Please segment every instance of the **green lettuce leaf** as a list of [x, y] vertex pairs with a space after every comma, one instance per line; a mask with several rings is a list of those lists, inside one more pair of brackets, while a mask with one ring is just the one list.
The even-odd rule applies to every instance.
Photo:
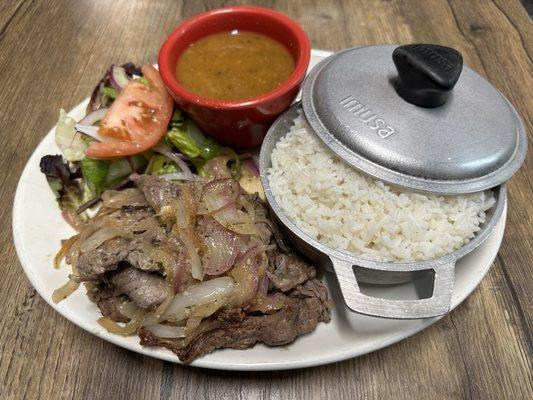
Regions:
[[112, 87], [104, 86], [102, 90], [102, 94], [112, 99], [116, 99], [118, 95], [117, 90]]
[[55, 141], [67, 161], [73, 162], [82, 160], [84, 158], [87, 147], [87, 143], [83, 140], [82, 135], [76, 132], [75, 127], [76, 121], [67, 115], [66, 110], [61, 109], [55, 131]]
[[112, 186], [118, 183], [134, 172], [137, 172], [144, 168], [148, 163], [148, 157], [144, 154], [137, 154], [139, 155], [129, 156], [129, 160], [125, 157], [114, 160], [110, 163], [108, 172], [105, 183], [106, 187]]
[[175, 163], [171, 162], [168, 158], [162, 155], [153, 155], [151, 158], [146, 170], [145, 173], [152, 174], [156, 174], [161, 175], [179, 172], [180, 170]]
[[181, 114], [177, 117], [172, 117], [177, 119], [170, 124], [171, 128], [167, 134], [167, 139], [183, 154], [192, 159], [199, 157], [201, 157], [206, 160], [212, 159], [220, 153], [222, 148], [213, 138], [205, 136], [192, 120], [188, 119], [181, 123]]
[[107, 177], [109, 170], [110, 166], [110, 162], [106, 160], [95, 159], [86, 157], [81, 160], [81, 170], [84, 178], [88, 186], [91, 190], [94, 195], [98, 196], [105, 190], [106, 186]]

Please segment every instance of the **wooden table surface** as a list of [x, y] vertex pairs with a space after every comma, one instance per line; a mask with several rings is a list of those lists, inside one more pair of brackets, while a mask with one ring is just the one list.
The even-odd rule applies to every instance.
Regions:
[[[111, 63], [155, 61], [159, 47], [167, 34], [185, 17], [229, 3], [216, 1], [84, 0], [1, 0], [0, 5], [0, 199], [0, 248], [3, 274], [0, 280], [0, 399], [176, 399], [394, 399], [428, 398], [533, 399], [532, 377], [533, 207], [533, 159], [531, 150], [524, 166], [510, 181], [507, 227], [503, 244], [491, 271], [471, 296], [452, 313], [422, 333], [387, 348], [359, 358], [327, 366], [283, 372], [239, 373], [186, 368], [133, 353], [101, 340], [65, 320], [37, 295], [22, 271], [12, 242], [11, 225], [12, 200], [19, 176], [32, 151], [55, 122], [60, 106], [69, 109], [87, 97], [98, 78]], [[533, 143], [532, 22], [518, 0], [344, 1], [261, 1], [256, 4], [275, 8], [295, 18], [307, 32], [314, 48], [337, 50], [366, 44], [424, 42], [445, 44], [460, 50], [467, 64], [489, 80], [508, 97], [522, 115]]]

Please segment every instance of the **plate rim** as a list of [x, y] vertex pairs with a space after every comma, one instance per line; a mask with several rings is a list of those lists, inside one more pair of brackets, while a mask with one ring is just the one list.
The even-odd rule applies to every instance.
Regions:
[[[190, 364], [186, 365], [179, 361], [176, 355], [169, 350], [156, 347], [146, 347], [134, 348], [120, 336], [101, 331], [96, 331], [74, 313], [70, 313], [63, 303], [54, 304], [50, 296], [46, 295], [46, 291], [36, 279], [30, 267], [30, 263], [23, 251], [21, 224], [18, 220], [20, 203], [21, 185], [30, 172], [31, 163], [46, 139], [55, 132], [55, 124], [42, 139], [35, 148], [25, 165], [18, 181], [12, 209], [12, 230], [16, 253], [25, 275], [39, 295], [51, 308], [72, 323], [86, 331], [100, 338], [130, 351], [185, 366], [221, 370], [250, 371], [263, 371], [297, 369], [323, 365], [343, 361], [376, 351], [403, 340], [420, 332], [445, 316], [424, 319], [421, 324], [411, 329], [400, 330], [386, 339], [381, 341], [376, 345], [372, 343], [341, 354], [337, 352], [323, 356], [299, 359], [289, 362], [253, 363], [227, 363], [202, 357]], [[490, 261], [482, 272], [469, 282], [468, 287], [451, 301], [450, 313], [467, 297], [478, 287], [481, 281], [489, 271], [498, 253], [504, 234], [507, 211], [507, 203], [506, 201], [501, 218], [490, 237], [499, 233], [494, 253], [490, 257]], [[312, 49], [312, 56], [326, 58], [334, 52], [318, 49]], [[87, 104], [88, 97], [68, 111], [68, 115]]]

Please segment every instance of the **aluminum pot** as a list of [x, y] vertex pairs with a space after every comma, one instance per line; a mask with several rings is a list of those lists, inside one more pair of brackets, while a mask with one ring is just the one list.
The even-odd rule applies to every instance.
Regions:
[[[465, 245], [452, 253], [432, 260], [405, 263], [379, 262], [357, 257], [351, 254], [332, 249], [306, 234], [287, 217], [275, 199], [270, 187], [267, 175], [268, 170], [271, 166], [271, 154], [279, 139], [287, 133], [301, 109], [301, 103], [296, 103], [276, 120], [269, 130], [261, 148], [259, 164], [261, 182], [271, 210], [282, 230], [296, 249], [316, 265], [336, 274], [345, 303], [352, 310], [359, 313], [388, 318], [401, 319], [411, 319], [433, 317], [445, 314], [449, 311], [453, 289], [455, 263], [483, 243], [489, 236], [502, 216], [506, 201], [506, 189], [505, 184], [492, 188], [497, 203], [486, 213], [486, 220], [474, 238]], [[417, 300], [395, 300], [372, 297], [362, 293], [358, 283], [387, 284], [397, 284], [411, 281], [422, 272], [426, 271], [433, 275], [433, 292], [431, 297]], [[357, 278], [355, 273], [357, 267]]]

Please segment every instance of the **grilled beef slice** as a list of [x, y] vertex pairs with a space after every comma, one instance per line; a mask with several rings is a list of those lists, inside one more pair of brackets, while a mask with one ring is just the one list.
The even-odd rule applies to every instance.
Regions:
[[308, 264], [301, 258], [294, 253], [288, 254], [282, 252], [277, 248], [266, 252], [269, 259], [269, 266], [267, 271], [267, 275], [271, 282], [269, 290], [278, 289], [285, 293], [306, 281], [316, 276], [316, 269]]
[[[125, 261], [136, 268], [147, 271], [156, 271], [160, 269], [159, 264], [152, 259], [144, 250], [143, 242], [148, 241], [157, 242], [165, 239], [164, 227], [159, 226], [159, 222], [152, 210], [146, 207], [133, 207], [125, 206], [113, 217], [109, 216], [108, 218], [113, 218], [116, 225], [126, 232], [135, 235], [132, 240], [124, 238], [114, 238], [106, 241], [94, 250], [85, 253], [80, 256], [78, 262], [78, 272], [80, 280], [85, 281], [96, 281], [100, 280], [102, 275], [109, 271], [117, 270], [118, 263]], [[150, 236], [136, 237], [135, 236], [145, 233], [148, 228], [150, 231]]]
[[294, 341], [298, 336], [313, 331], [319, 322], [329, 322], [330, 316], [331, 302], [328, 297], [327, 291], [322, 282], [316, 279], [310, 279], [304, 285], [298, 286], [288, 294], [283, 308], [273, 314], [259, 315], [247, 315], [242, 318], [232, 319], [225, 321], [204, 321], [208, 324], [213, 324], [215, 328], [204, 332], [195, 337], [187, 346], [181, 347], [180, 342], [158, 337], [145, 329], [138, 331], [142, 346], [163, 346], [175, 352], [183, 363], [188, 363], [201, 356], [220, 348], [244, 349], [252, 346], [259, 341], [270, 346], [283, 345]]
[[113, 238], [105, 242], [93, 251], [86, 252], [79, 257], [77, 266], [79, 279], [82, 281], [99, 281], [102, 275], [109, 271], [116, 270], [118, 263], [126, 258], [128, 253], [128, 240], [123, 238]]
[[141, 308], [150, 308], [161, 303], [166, 297], [168, 292], [167, 288], [167, 284], [164, 278], [158, 274], [142, 271], [133, 267], [128, 267], [112, 275], [110, 282], [120, 291], [125, 294]]
[[125, 295], [115, 295], [110, 287], [102, 285], [96, 286], [88, 283], [86, 284], [87, 290], [87, 294], [90, 300], [97, 304], [103, 316], [107, 317], [117, 322], [127, 322], [130, 320], [120, 312], [120, 306], [129, 300]]
[[173, 199], [178, 197], [180, 193], [180, 186], [160, 178], [154, 175], [135, 175], [132, 175], [133, 182], [141, 189], [151, 207], [158, 213], [161, 211], [162, 207], [169, 203]]

